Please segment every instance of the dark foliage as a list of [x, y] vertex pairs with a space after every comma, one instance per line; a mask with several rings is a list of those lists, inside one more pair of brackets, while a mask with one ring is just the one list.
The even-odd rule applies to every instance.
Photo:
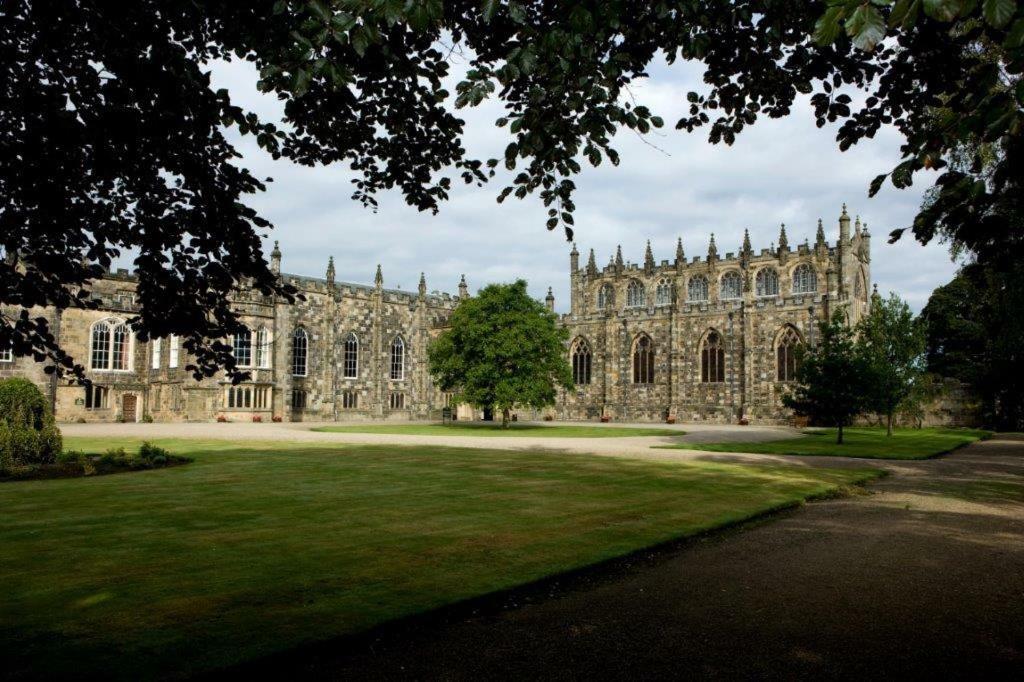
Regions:
[[0, 379], [0, 469], [5, 470], [15, 466], [45, 465], [53, 463], [62, 449], [62, 437], [55, 423], [47, 402], [38, 387], [30, 381], [19, 378]]

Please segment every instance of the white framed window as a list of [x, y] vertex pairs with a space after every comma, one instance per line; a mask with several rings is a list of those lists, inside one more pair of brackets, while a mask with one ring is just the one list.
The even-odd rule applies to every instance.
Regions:
[[346, 337], [344, 345], [343, 374], [343, 378], [358, 378], [358, 360], [359, 342], [357, 337], [354, 333], [350, 332]]
[[262, 369], [267, 369], [271, 368], [271, 351], [269, 338], [269, 334], [265, 327], [261, 327], [256, 331], [255, 338], [255, 366]]
[[179, 337], [176, 335], [171, 335], [169, 339], [169, 350], [168, 367], [173, 369], [178, 367], [179, 343]]
[[731, 271], [724, 274], [720, 281], [720, 298], [723, 300], [733, 300], [741, 298], [742, 294], [742, 279], [740, 274], [735, 271]]
[[771, 268], [765, 268], [758, 271], [755, 282], [756, 295], [760, 297], [767, 297], [778, 296], [779, 292], [779, 277], [777, 271]]
[[0, 348], [0, 362], [9, 363], [13, 362], [14, 358], [12, 349], [9, 347]]
[[292, 354], [292, 376], [303, 377], [307, 376], [308, 366], [308, 334], [304, 328], [298, 326], [293, 333]]
[[104, 409], [108, 407], [109, 392], [108, 388], [93, 384], [85, 387], [85, 406], [86, 410]]
[[161, 339], [155, 337], [151, 342], [151, 353], [152, 351], [151, 366], [152, 369], [160, 369], [161, 363]]
[[798, 266], [793, 273], [792, 290], [794, 294], [798, 294], [815, 293], [817, 288], [816, 279], [816, 273], [811, 265], [805, 263]]
[[672, 294], [671, 282], [667, 279], [662, 279], [658, 281], [656, 289], [656, 305], [662, 306], [671, 304]]
[[636, 280], [631, 280], [627, 287], [627, 307], [642, 307], [645, 303], [645, 294], [643, 284]]
[[707, 278], [703, 276], [695, 276], [690, 278], [688, 285], [688, 302], [706, 302], [709, 298], [709, 286]]
[[90, 368], [94, 370], [125, 371], [130, 371], [133, 367], [134, 336], [125, 322], [115, 319], [97, 321], [92, 327], [90, 335]]
[[397, 335], [391, 344], [390, 351], [390, 380], [404, 380], [405, 358], [405, 349], [403, 339]]
[[246, 330], [234, 335], [232, 351], [238, 367], [252, 367], [252, 331]]

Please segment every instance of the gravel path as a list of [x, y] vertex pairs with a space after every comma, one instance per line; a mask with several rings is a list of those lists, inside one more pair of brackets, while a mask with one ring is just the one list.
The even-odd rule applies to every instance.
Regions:
[[521, 589], [505, 596], [392, 625], [359, 638], [330, 642], [256, 663], [236, 672], [288, 678], [375, 679], [800, 678], [804, 679], [1017, 677], [1024, 668], [1024, 440], [1007, 436], [975, 444], [946, 457], [918, 462], [883, 463], [897, 474], [871, 486], [871, 494], [815, 503], [766, 523], [726, 533], [580, 575]]

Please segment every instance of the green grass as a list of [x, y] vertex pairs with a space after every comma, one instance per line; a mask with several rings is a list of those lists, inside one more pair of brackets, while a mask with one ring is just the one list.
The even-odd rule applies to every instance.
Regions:
[[[7, 674], [141, 677], [189, 675], [322, 639], [358, 632], [381, 622], [527, 582], [792, 505], [874, 477], [879, 471], [702, 463], [673, 464], [577, 455], [435, 447], [353, 446], [160, 440], [156, 444], [196, 459], [176, 468], [81, 479], [0, 483], [0, 659]], [[136, 443], [125, 439], [66, 438], [67, 447], [93, 452]]]
[[409, 424], [374, 424], [318, 427], [312, 430], [324, 432], [446, 436], [549, 437], [582, 438], [597, 438], [649, 436], [681, 436], [686, 434], [680, 430], [651, 427], [616, 427], [592, 425], [551, 425], [511, 423], [507, 429], [501, 427], [500, 423], [476, 422], [456, 422], [449, 424], [434, 423], [430, 424], [417, 423]]
[[805, 437], [767, 442], [707, 443], [689, 443], [665, 447], [724, 452], [733, 452], [763, 454], [832, 456], [900, 460], [923, 459], [947, 452], [989, 435], [987, 431], [963, 429], [926, 428], [922, 429], [896, 429], [892, 436], [887, 436], [883, 428], [844, 428], [844, 444], [836, 445], [836, 429], [813, 429], [804, 431]]

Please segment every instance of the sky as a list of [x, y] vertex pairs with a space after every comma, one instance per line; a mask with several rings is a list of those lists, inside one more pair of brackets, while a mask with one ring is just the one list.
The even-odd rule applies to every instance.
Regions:
[[[893, 290], [919, 311], [934, 288], [950, 280], [956, 268], [943, 244], [920, 245], [907, 236], [892, 246], [886, 242], [890, 230], [909, 225], [932, 178], [922, 174], [912, 188], [898, 191], [888, 184], [874, 199], [867, 196], [869, 180], [898, 164], [901, 135], [889, 129], [843, 153], [835, 143], [835, 127], [816, 128], [810, 104], [801, 99], [786, 119], [762, 119], [742, 132], [732, 146], [709, 144], [706, 132], [674, 131], [674, 122], [687, 110], [686, 92], [703, 89], [699, 64], [656, 64], [647, 79], [631, 86], [634, 98], [665, 119], [666, 127], [642, 137], [631, 131], [620, 132], [613, 142], [621, 157], [620, 165], [588, 166], [577, 179], [575, 239], [584, 262], [593, 247], [599, 267], [605, 265], [620, 243], [626, 261], [642, 262], [646, 240], [650, 240], [656, 261], [674, 259], [676, 240], [681, 236], [687, 258], [706, 255], [710, 233], [714, 233], [720, 254], [739, 251], [744, 229], [749, 229], [755, 252], [774, 243], [784, 222], [791, 246], [814, 239], [817, 219], [822, 218], [829, 243], [835, 241], [843, 202], [868, 225], [872, 235], [872, 278], [883, 294]], [[341, 165], [309, 168], [270, 158], [252, 140], [230, 131], [245, 165], [259, 178], [273, 177], [266, 191], [246, 201], [275, 225], [266, 241], [265, 253], [279, 240], [284, 272], [323, 278], [329, 255], [334, 257], [338, 281], [372, 283], [377, 263], [381, 264], [386, 287], [414, 290], [423, 271], [429, 289], [455, 293], [460, 276], [464, 274], [472, 292], [488, 283], [527, 279], [531, 294], [542, 299], [551, 286], [559, 313], [569, 310], [569, 245], [561, 229], [545, 230], [546, 210], [537, 196], [495, 203], [503, 184], [501, 173], [482, 188], [464, 185], [455, 172], [451, 197], [436, 215], [407, 206], [398, 191], [378, 195], [379, 210], [372, 212], [351, 199], [353, 173]], [[273, 121], [280, 117], [280, 102], [255, 90], [256, 71], [246, 62], [212, 64], [213, 87], [227, 87], [236, 103]], [[493, 123], [503, 113], [500, 102], [494, 101], [458, 113], [467, 123], [464, 143], [471, 158], [501, 157], [510, 137]], [[453, 75], [465, 70], [464, 60], [453, 54]]]

